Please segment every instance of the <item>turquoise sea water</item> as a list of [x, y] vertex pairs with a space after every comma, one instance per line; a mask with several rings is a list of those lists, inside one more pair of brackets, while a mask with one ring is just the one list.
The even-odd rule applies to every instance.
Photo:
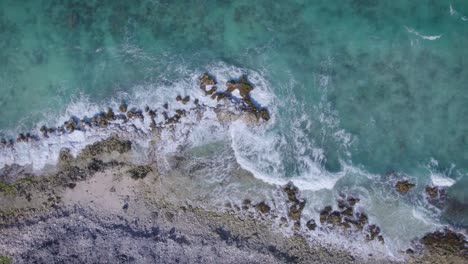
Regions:
[[[304, 157], [316, 157], [317, 148], [323, 153], [314, 159], [325, 172], [336, 173], [351, 165], [373, 176], [358, 176], [349, 172], [336, 186], [363, 185], [360, 177], [371, 178], [376, 187], [385, 183], [389, 172], [396, 171], [410, 177], [422, 191], [433, 175], [457, 181], [447, 191], [453, 203], [442, 211], [441, 220], [463, 227], [468, 226], [468, 47], [468, 2], [463, 0], [378, 1], [374, 0], [331, 1], [327, 0], [301, 1], [113, 1], [26, 1], [0, 0], [0, 130], [7, 136], [36, 127], [38, 123], [63, 115], [69, 104], [84, 97], [99, 105], [123, 92], [129, 93], [137, 86], [152, 84], [168, 84], [193, 72], [202, 71], [209, 65], [221, 63], [257, 72], [268, 81], [270, 90], [279, 100], [275, 122], [269, 133], [293, 144], [272, 143], [268, 150], [277, 153], [279, 168], [272, 168], [270, 163], [262, 171], [273, 177], [294, 178], [311, 169]], [[254, 161], [258, 155], [273, 156], [254, 152], [244, 158]], [[413, 197], [410, 202], [419, 205], [422, 197]]]

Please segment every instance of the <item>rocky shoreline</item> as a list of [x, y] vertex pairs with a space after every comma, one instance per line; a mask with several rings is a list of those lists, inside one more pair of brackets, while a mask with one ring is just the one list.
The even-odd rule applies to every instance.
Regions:
[[[400, 261], [384, 259], [380, 256], [365, 256], [337, 247], [308, 239], [310, 233], [319, 231], [343, 233], [362, 237], [370, 243], [385, 244], [385, 236], [377, 225], [370, 222], [365, 212], [355, 209], [360, 197], [344, 194], [332, 205], [324, 207], [317, 218], [307, 218], [302, 213], [307, 201], [302, 197], [299, 189], [291, 183], [283, 186], [273, 186], [256, 179], [248, 172], [239, 167], [233, 168], [231, 177], [210, 184], [203, 178], [210, 164], [191, 164], [189, 159], [181, 152], [165, 158], [168, 164], [156, 160], [144, 164], [135, 162], [132, 152], [132, 140], [117, 134], [85, 147], [76, 157], [67, 149], [61, 150], [57, 167], [42, 171], [39, 176], [19, 165], [8, 165], [0, 170], [0, 254], [6, 263], [86, 263], [90, 262], [131, 263], [396, 263]], [[179, 108], [170, 116], [167, 103], [159, 109], [146, 108], [141, 110], [122, 104], [117, 115], [111, 108], [107, 113], [99, 113], [90, 120], [73, 118], [60, 129], [41, 128], [43, 138], [95, 127], [105, 127], [128, 120], [150, 118], [150, 125], [153, 130], [153, 144], [158, 144], [160, 131], [178, 124], [186, 115], [197, 115], [206, 107], [195, 98], [191, 112]], [[241, 119], [250, 124], [258, 124], [271, 119], [268, 110], [259, 106], [249, 94], [254, 89], [245, 77], [226, 83], [226, 91], [218, 91], [219, 84], [207, 73], [200, 77], [200, 88], [214, 100], [227, 100], [233, 108], [215, 108], [217, 119], [222, 123]], [[449, 229], [441, 229], [423, 237], [404, 253], [406, 263], [462, 263], [468, 259], [466, 237]], [[246, 192], [241, 200], [210, 204], [206, 202], [217, 196], [214, 192], [216, 186], [229, 186], [230, 182], [254, 186], [260, 195], [262, 190], [269, 190], [277, 194], [275, 198], [261, 196], [253, 197]], [[30, 133], [18, 135], [18, 142], [42, 139]], [[427, 188], [428, 197], [435, 199], [442, 195], [442, 191]], [[191, 97], [177, 96], [175, 100], [184, 104], [191, 103]], [[13, 148], [16, 142], [6, 139], [2, 147]], [[412, 188], [410, 183], [396, 184], [407, 192]], [[156, 121], [157, 116], [163, 117], [160, 122]], [[234, 96], [237, 91], [241, 97]]]

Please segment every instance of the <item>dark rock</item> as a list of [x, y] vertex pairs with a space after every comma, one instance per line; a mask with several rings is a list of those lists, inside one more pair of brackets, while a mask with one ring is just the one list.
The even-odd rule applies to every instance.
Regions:
[[368, 234], [366, 235], [366, 239], [369, 240], [374, 240], [380, 233], [380, 228], [377, 226], [373, 224], [368, 226], [367, 225], [367, 230]]
[[434, 204], [438, 204], [440, 205], [445, 201], [446, 197], [446, 189], [442, 187], [434, 186], [427, 186], [425, 189], [426, 194], [429, 199], [430, 202]]
[[22, 142], [26, 141], [26, 137], [23, 133], [19, 133], [18, 137], [17, 138], [17, 142]]
[[184, 104], [187, 104], [190, 100], [190, 96], [186, 96], [182, 99], [182, 103]]
[[150, 110], [149, 109], [148, 114], [151, 118], [155, 118], [156, 116], [156, 112], [154, 110]]
[[95, 124], [99, 126], [100, 127], [104, 127], [108, 126], [109, 122], [108, 121], [107, 115], [99, 115], [93, 120], [95, 120]]
[[105, 169], [105, 165], [103, 161], [92, 158], [91, 162], [89, 163], [87, 167], [90, 172], [94, 173], [99, 171], [103, 171]]
[[77, 124], [74, 120], [64, 121], [64, 126], [65, 130], [69, 133], [73, 133], [77, 126]]
[[87, 146], [83, 149], [79, 156], [87, 158], [88, 156], [94, 157], [103, 153], [110, 153], [114, 151], [116, 151], [121, 154], [127, 152], [131, 150], [131, 142], [126, 140], [121, 140], [115, 136], [111, 136], [110, 138], [103, 140]]
[[326, 219], [326, 223], [327, 223], [334, 226], [339, 226], [341, 223], [341, 213], [337, 211], [333, 211], [328, 215]]
[[305, 201], [300, 201], [302, 202], [296, 203], [290, 206], [289, 210], [289, 214], [287, 215], [291, 218], [290, 219], [298, 221], [299, 220], [300, 220], [302, 212], [305, 206]]
[[434, 199], [438, 197], [438, 187], [434, 186], [434, 187], [427, 186], [425, 190], [425, 191], [429, 198]]
[[74, 189], [76, 187], [76, 183], [70, 182], [72, 183], [68, 183], [66, 186], [71, 189]]
[[226, 92], [231, 93], [236, 90], [238, 90], [241, 96], [244, 100], [247, 98], [248, 98], [249, 94], [253, 89], [253, 88], [248, 82], [246, 77], [244, 76], [242, 76], [239, 81], [240, 82], [236, 82], [232, 80], [227, 82], [226, 84], [227, 90]]
[[362, 230], [364, 227], [368, 222], [368, 218], [366, 214], [364, 213], [360, 213], [356, 214], [357, 219], [357, 223], [355, 224], [358, 229]]
[[123, 113], [127, 112], [128, 107], [127, 104], [123, 103], [119, 106], [119, 111]]
[[44, 124], [42, 127], [41, 125], [40, 131], [43, 137], [47, 138], [48, 136], [48, 130], [46, 126]]
[[384, 237], [381, 235], [380, 234], [377, 238], [379, 242], [381, 242], [383, 245], [385, 242]]
[[179, 95], [176, 96], [176, 101], [182, 101], [182, 97]]
[[326, 206], [320, 213], [320, 221], [323, 225], [324, 224], [328, 216], [331, 212], [332, 211], [332, 207], [330, 206]]
[[302, 214], [302, 212], [305, 206], [305, 200], [299, 198], [299, 191], [297, 187], [291, 182], [290, 182], [285, 186], [283, 187], [283, 191], [287, 194], [289, 203], [292, 203], [289, 208], [289, 210], [288, 214], [289, 218], [296, 221], [300, 219]]
[[398, 181], [395, 186], [395, 187], [397, 190], [399, 192], [403, 194], [407, 193], [408, 191], [416, 186], [415, 184], [411, 183], [407, 180], [402, 180], [404, 181]]
[[115, 114], [112, 108], [108, 108], [108, 110], [106, 114], [106, 118], [109, 120], [115, 120]]
[[[200, 89], [202, 89], [205, 93], [205, 95], [210, 95], [216, 92], [217, 88], [215, 85], [216, 85], [216, 82], [214, 78], [208, 75], [208, 73], [204, 73], [199, 79], [200, 79]], [[206, 91], [206, 86], [211, 86], [210, 90]]]
[[130, 119], [135, 118], [144, 119], [143, 115], [141, 111], [142, 110], [135, 109], [137, 108], [134, 108], [130, 109], [127, 113], [127, 117]]
[[176, 113], [181, 116], [185, 116], [186, 114], [186, 110], [182, 109], [178, 109], [177, 108]]
[[251, 205], [251, 200], [249, 199], [244, 199], [242, 206], [243, 211], [244, 210], [248, 210]]
[[267, 214], [269, 213], [271, 209], [270, 206], [269, 206], [263, 201], [255, 205], [255, 208], [260, 212], [263, 214]]
[[67, 148], [62, 148], [59, 153], [59, 160], [60, 164], [65, 165], [67, 165], [74, 159], [72, 153], [71, 155], [71, 150]]
[[138, 179], [142, 179], [146, 177], [148, 173], [152, 172], [152, 171], [151, 167], [147, 166], [138, 166], [127, 171], [127, 173], [129, 173], [131, 178], [136, 180]]
[[261, 118], [266, 121], [268, 121], [270, 119], [270, 115], [267, 109], [263, 108], [264, 109], [261, 109], [258, 113], [257, 117], [260, 118]]
[[426, 235], [422, 238], [422, 242], [426, 248], [432, 251], [440, 253], [457, 253], [463, 256], [468, 257], [468, 245], [464, 235], [453, 231], [447, 228], [439, 231], [432, 232]]
[[352, 196], [349, 196], [347, 199], [348, 204], [351, 206], [353, 206], [360, 201], [360, 199]]
[[315, 230], [317, 226], [315, 220], [313, 219], [309, 219], [311, 220], [307, 221], [306, 226], [309, 230]]
[[168, 103], [166, 103], [162, 106], [167, 110], [168, 108]]

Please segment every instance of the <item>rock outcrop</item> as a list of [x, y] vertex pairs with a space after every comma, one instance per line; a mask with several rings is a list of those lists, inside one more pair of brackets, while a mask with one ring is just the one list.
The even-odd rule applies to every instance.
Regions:
[[400, 180], [402, 181], [398, 181], [395, 185], [396, 190], [400, 193], [402, 194], [406, 194], [409, 190], [413, 189], [416, 185], [412, 183], [411, 183], [407, 180]]

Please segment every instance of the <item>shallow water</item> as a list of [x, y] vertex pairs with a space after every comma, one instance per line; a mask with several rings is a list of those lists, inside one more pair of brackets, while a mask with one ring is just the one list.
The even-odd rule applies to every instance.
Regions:
[[[283, 3], [240, 1], [194, 1], [190, 2], [164, 1], [18, 1], [2, 0], [0, 4], [0, 130], [3, 135], [13, 137], [17, 132], [38, 128], [41, 124], [56, 125], [72, 115], [90, 115], [125, 100], [131, 105], [142, 107], [146, 104], [160, 105], [179, 94], [197, 94], [194, 78], [204, 71], [210, 71], [221, 81], [247, 74], [256, 86], [253, 97], [272, 112], [273, 118], [267, 126], [252, 131], [239, 122], [217, 136], [221, 140], [230, 140], [237, 162], [263, 180], [281, 184], [292, 179], [314, 199], [325, 189], [332, 189], [331, 193], [350, 192], [364, 196], [371, 215], [382, 227], [383, 232], [396, 240], [402, 233], [418, 235], [439, 224], [450, 223], [463, 227], [468, 226], [468, 195], [467, 191], [468, 151], [468, 48], [468, 1], [381, 1], [363, 0], [341, 1], [290, 1]], [[427, 204], [421, 193], [430, 182], [449, 183], [448, 194], [458, 205], [440, 211]], [[402, 198], [392, 190], [393, 179], [389, 179], [389, 171], [400, 172], [417, 184], [415, 193]], [[191, 139], [193, 145], [206, 144], [204, 135], [209, 133], [200, 125]], [[401, 229], [396, 220], [408, 219], [406, 228]], [[394, 211], [389, 218], [388, 207]]]

